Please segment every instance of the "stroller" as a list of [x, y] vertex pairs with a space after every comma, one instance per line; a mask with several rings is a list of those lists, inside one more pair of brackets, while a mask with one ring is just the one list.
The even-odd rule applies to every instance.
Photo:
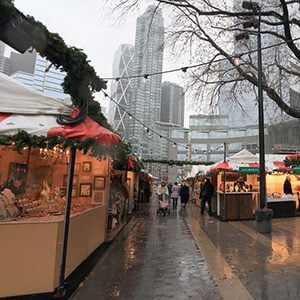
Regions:
[[164, 217], [167, 214], [171, 215], [170, 214], [169, 201], [166, 199], [161, 199], [163, 200], [159, 200], [159, 208], [157, 210], [157, 215], [161, 213], [162, 213]]

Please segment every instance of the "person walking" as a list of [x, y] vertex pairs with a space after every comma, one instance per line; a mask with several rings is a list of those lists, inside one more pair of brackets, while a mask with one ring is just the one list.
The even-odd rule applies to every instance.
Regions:
[[201, 204], [201, 213], [203, 216], [206, 203], [208, 203], [208, 214], [211, 215], [212, 213], [212, 209], [211, 205], [212, 197], [214, 193], [214, 188], [209, 178], [206, 178], [205, 182], [202, 187], [200, 192]]
[[185, 181], [180, 189], [180, 194], [182, 207], [185, 208], [189, 199], [190, 193], [190, 191], [188, 186]]
[[172, 187], [171, 196], [173, 205], [173, 209], [177, 209], [177, 205], [179, 193], [179, 187], [177, 182], [176, 181]]
[[158, 187], [157, 191], [158, 199], [158, 200], [163, 201], [169, 200], [167, 198], [167, 197], [169, 194], [168, 189], [165, 182], [163, 180]]

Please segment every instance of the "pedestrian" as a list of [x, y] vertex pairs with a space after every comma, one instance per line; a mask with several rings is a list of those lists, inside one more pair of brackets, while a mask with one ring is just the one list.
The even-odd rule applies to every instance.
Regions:
[[172, 189], [173, 185], [170, 181], [167, 186], [169, 194], [170, 196], [172, 192]]
[[200, 192], [201, 206], [201, 213], [203, 216], [206, 203], [208, 204], [208, 214], [211, 215], [212, 213], [212, 209], [211, 205], [212, 197], [214, 193], [214, 188], [209, 178], [206, 178], [205, 182], [202, 187]]
[[157, 191], [158, 199], [158, 200], [162, 201], [166, 201], [169, 194], [168, 189], [165, 182], [163, 180], [158, 187]]
[[190, 194], [190, 190], [186, 182], [185, 181], [180, 189], [180, 194], [182, 207], [185, 208], [189, 199]]
[[293, 194], [292, 189], [291, 182], [290, 182], [291, 180], [290, 176], [287, 176], [284, 182], [283, 189], [284, 193], [287, 194]]
[[179, 193], [179, 187], [177, 182], [175, 182], [172, 188], [171, 195], [172, 200], [173, 204], [173, 209], [177, 209], [177, 205]]

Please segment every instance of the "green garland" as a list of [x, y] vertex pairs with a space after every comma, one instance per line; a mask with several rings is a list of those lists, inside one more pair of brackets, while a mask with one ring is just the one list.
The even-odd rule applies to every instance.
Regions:
[[21, 16], [32, 25], [32, 29], [25, 32], [32, 40], [34, 48], [38, 51], [40, 55], [48, 60], [57, 68], [59, 68], [67, 73], [64, 80], [63, 85], [64, 92], [72, 97], [73, 104], [77, 107], [79, 103], [88, 102], [89, 111], [88, 115], [96, 122], [109, 129], [111, 128], [101, 111], [101, 107], [99, 103], [94, 100], [93, 93], [105, 88], [107, 83], [98, 77], [93, 67], [90, 65], [86, 55], [82, 50], [75, 47], [68, 47], [60, 36], [56, 33], [50, 33], [42, 23], [37, 21], [31, 16], [25, 16], [15, 8], [12, 0], [0, 0], [0, 25], [4, 24], [16, 15], [20, 15]]
[[[12, 0], [0, 0], [0, 25], [4, 24], [17, 14], [21, 16], [32, 25], [32, 30], [25, 32], [32, 40], [33, 46], [39, 53], [43, 57], [50, 61], [56, 67], [67, 73], [64, 80], [63, 85], [64, 92], [70, 95], [75, 106], [86, 101], [88, 105], [88, 116], [102, 126], [111, 130], [110, 126], [102, 113], [100, 104], [94, 100], [93, 93], [105, 88], [107, 83], [98, 77], [93, 67], [90, 65], [86, 55], [82, 50], [75, 47], [68, 47], [60, 36], [56, 33], [51, 33], [42, 23], [37, 21], [31, 16], [26, 17], [15, 8]], [[14, 145], [15, 150], [20, 151], [26, 146], [36, 148], [36, 147], [53, 149], [59, 143], [63, 149], [74, 147], [85, 152], [91, 149], [94, 156], [99, 157], [109, 153], [115, 159], [120, 160], [124, 165], [127, 160], [130, 151], [127, 146], [123, 142], [108, 149], [96, 144], [94, 139], [89, 139], [82, 141], [64, 138], [58, 136], [49, 138], [28, 135], [25, 131], [21, 131], [13, 136], [0, 136], [0, 145]]]
[[211, 165], [215, 162], [208, 162], [210, 161], [205, 162], [193, 161], [187, 161], [169, 160], [161, 160], [149, 159], [145, 159], [147, 160], [142, 160], [143, 163], [157, 163], [171, 165], [183, 166], [184, 165]]
[[95, 139], [90, 138], [83, 141], [66, 138], [57, 135], [50, 137], [31, 135], [24, 131], [20, 131], [16, 134], [11, 136], [4, 135], [0, 135], [0, 145], [8, 146], [12, 146], [14, 150], [20, 153], [25, 147], [54, 149], [58, 144], [63, 151], [69, 148], [74, 147], [77, 149], [86, 153], [90, 150], [92, 151], [92, 155], [98, 158], [103, 158], [106, 154], [110, 153], [110, 149], [105, 148], [97, 143], [96, 145]]

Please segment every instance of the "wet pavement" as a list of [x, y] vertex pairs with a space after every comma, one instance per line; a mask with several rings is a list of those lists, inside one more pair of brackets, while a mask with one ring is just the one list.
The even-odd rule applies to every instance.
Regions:
[[155, 204], [146, 206], [144, 211], [136, 215], [120, 233], [81, 286], [71, 298], [75, 300], [88, 299], [120, 299], [124, 300], [147, 299], [183, 299], [300, 299], [300, 218], [272, 219], [272, 233], [263, 235], [256, 232], [255, 221], [229, 222], [222, 222], [208, 215], [200, 216], [200, 209], [192, 203], [185, 209], [179, 209], [166, 216], [157, 216]]

